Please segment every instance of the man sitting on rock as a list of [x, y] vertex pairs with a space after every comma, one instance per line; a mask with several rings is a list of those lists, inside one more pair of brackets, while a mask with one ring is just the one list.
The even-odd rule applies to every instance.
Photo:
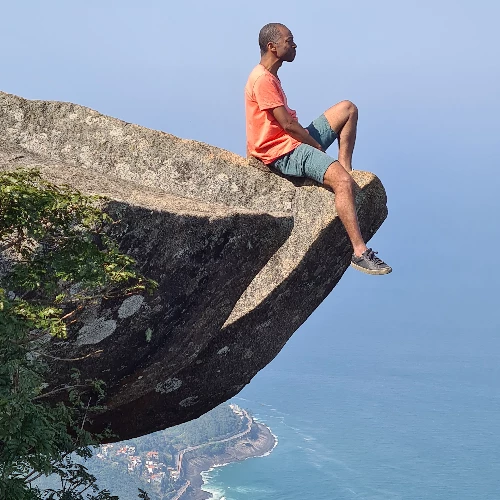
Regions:
[[[261, 54], [261, 62], [250, 73], [245, 89], [247, 147], [248, 154], [277, 169], [287, 176], [308, 177], [330, 188], [335, 194], [336, 209], [351, 241], [353, 249], [351, 265], [357, 269], [366, 273], [378, 275], [390, 273], [392, 269], [375, 255], [374, 251], [366, 246], [361, 234], [356, 213], [353, 180], [350, 174], [352, 167], [351, 163], [356, 135], [358, 112], [356, 106], [349, 101], [343, 101], [330, 108], [304, 129], [298, 122], [296, 112], [288, 107], [286, 97], [277, 74], [284, 61], [291, 62], [295, 59], [297, 46], [289, 29], [280, 23], [271, 23], [264, 26], [259, 33], [259, 43]], [[333, 159], [324, 152], [336, 139], [338, 140], [339, 154], [338, 160]]]

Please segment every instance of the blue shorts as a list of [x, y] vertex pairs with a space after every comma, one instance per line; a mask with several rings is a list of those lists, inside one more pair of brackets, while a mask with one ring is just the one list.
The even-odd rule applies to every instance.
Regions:
[[[271, 165], [285, 175], [300, 177], [308, 177], [322, 184], [325, 173], [329, 166], [337, 160], [329, 156], [323, 152], [307, 144], [300, 144], [297, 148], [274, 161]], [[322, 147], [325, 151], [337, 138], [336, 132], [330, 126], [324, 114], [316, 119], [306, 128], [310, 134]]]

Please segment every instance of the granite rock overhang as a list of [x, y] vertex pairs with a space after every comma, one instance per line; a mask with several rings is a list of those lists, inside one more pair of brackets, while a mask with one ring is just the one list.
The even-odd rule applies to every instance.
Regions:
[[[141, 272], [160, 283], [154, 295], [138, 295], [89, 307], [72, 327], [67, 341], [48, 339], [47, 351], [57, 359], [80, 359], [74, 362], [52, 361], [48, 390], [67, 382], [70, 368], [79, 368], [84, 378], [101, 378], [106, 384], [106, 412], [93, 416], [91, 430], [101, 430], [109, 425], [119, 440], [139, 436], [194, 419], [237, 394], [252, 378], [278, 354], [288, 339], [330, 293], [350, 264], [351, 246], [335, 209], [333, 193], [309, 180], [292, 181], [265, 169], [254, 168], [246, 159], [216, 147], [127, 123], [72, 103], [27, 100], [0, 91], [0, 170], [36, 166], [49, 181], [71, 185], [83, 192], [107, 196], [106, 211], [120, 220], [113, 230], [122, 250], [135, 258]], [[358, 217], [364, 238], [368, 241], [387, 217], [386, 193], [379, 179], [369, 172], [355, 171]]]

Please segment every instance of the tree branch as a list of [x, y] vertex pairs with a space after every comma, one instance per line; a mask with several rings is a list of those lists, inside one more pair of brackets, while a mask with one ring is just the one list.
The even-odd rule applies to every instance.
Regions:
[[102, 349], [93, 352], [81, 357], [77, 358], [62, 358], [50, 355], [49, 354], [37, 351], [30, 351], [34, 354], [49, 358], [55, 360], [60, 361], [71, 362], [80, 361], [99, 354], [103, 352], [103, 350]]
[[89, 388], [92, 386], [89, 384], [80, 384], [76, 385], [66, 385], [62, 387], [57, 388], [51, 391], [44, 393], [33, 398], [31, 399], [34, 401], [50, 396], [54, 394], [72, 389], [79, 388]]

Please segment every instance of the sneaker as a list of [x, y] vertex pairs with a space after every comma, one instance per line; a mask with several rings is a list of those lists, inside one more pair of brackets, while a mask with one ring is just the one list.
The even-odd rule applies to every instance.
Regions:
[[393, 269], [375, 255], [379, 252], [375, 252], [369, 248], [359, 257], [357, 257], [353, 254], [351, 261], [351, 266], [360, 271], [368, 274], [377, 275], [381, 275], [390, 273]]

